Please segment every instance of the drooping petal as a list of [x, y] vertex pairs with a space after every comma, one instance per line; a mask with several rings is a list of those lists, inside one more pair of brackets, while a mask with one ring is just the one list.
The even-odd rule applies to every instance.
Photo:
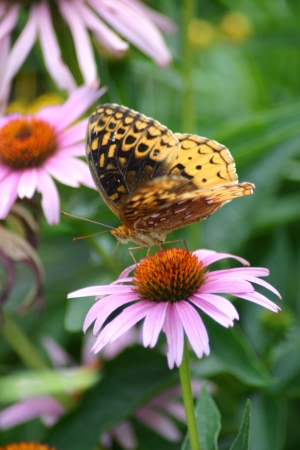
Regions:
[[18, 183], [22, 172], [18, 171], [16, 172], [11, 172], [7, 174], [5, 178], [1, 180], [0, 186], [0, 190], [1, 194], [0, 199], [0, 219], [4, 219], [7, 215], [11, 207], [17, 199], [18, 195]]
[[12, 4], [11, 6], [6, 12], [0, 24], [0, 40], [2, 39], [12, 32], [12, 31], [15, 27], [18, 19], [19, 9], [20, 11], [20, 5], [16, 4]]
[[76, 6], [78, 10], [82, 16], [87, 26], [93, 33], [101, 44], [116, 56], [120, 57], [129, 49], [129, 45], [124, 41], [115, 33], [108, 27], [94, 14], [91, 11], [85, 4], [78, 1], [76, 1]]
[[228, 300], [225, 298], [218, 295], [210, 294], [206, 294], [196, 291], [193, 295], [193, 297], [195, 297], [210, 303], [216, 307], [222, 312], [226, 315], [233, 320], [235, 320], [233, 319], [239, 320], [239, 316], [237, 311], [233, 304]]
[[176, 442], [180, 440], [182, 436], [179, 430], [172, 421], [171, 419], [159, 412], [149, 408], [150, 407], [143, 407], [138, 410], [134, 415], [135, 418], [160, 435], [172, 442]]
[[238, 297], [245, 299], [258, 304], [272, 311], [277, 312], [281, 310], [275, 303], [271, 301], [261, 294], [257, 292], [247, 294], [243, 293], [237, 294]]
[[165, 67], [171, 62], [171, 55], [159, 31], [147, 17], [147, 16], [134, 10], [121, 2], [116, 0], [113, 3], [109, 0], [101, 0], [101, 2], [93, 0], [89, 0], [90, 5], [91, 4], [101, 17], [113, 27], [122, 35], [131, 42], [138, 48], [153, 59], [160, 67]]
[[251, 276], [248, 276], [247, 279], [249, 282], [254, 283], [260, 285], [269, 290], [279, 297], [280, 299], [282, 298], [279, 292], [269, 283], [264, 280], [262, 280], [259, 278]]
[[50, 424], [50, 418], [52, 418], [51, 423], [52, 425], [64, 412], [64, 410], [60, 404], [54, 399], [48, 396], [42, 396], [34, 398], [26, 399], [6, 408], [0, 412], [0, 429], [8, 429], [13, 427], [17, 425], [37, 417], [43, 416], [48, 419], [48, 424]]
[[184, 335], [183, 326], [174, 304], [168, 303], [168, 308], [163, 328], [163, 330], [166, 335], [167, 342], [168, 346], [167, 354], [168, 364], [170, 369], [173, 369], [175, 363], [178, 368], [182, 361], [184, 342]]
[[72, 5], [72, 2], [61, 0], [58, 4], [60, 11], [66, 22], [69, 26], [73, 37], [78, 62], [85, 84], [91, 86], [95, 85], [98, 79], [97, 70], [92, 47], [88, 33], [82, 20], [82, 17], [79, 13], [75, 5]]
[[205, 283], [200, 287], [200, 293], [221, 293], [234, 295], [243, 292], [254, 292], [254, 288], [249, 282], [242, 280], [227, 280], [225, 279], [220, 281], [216, 280]]
[[76, 88], [76, 83], [68, 67], [64, 64], [51, 19], [51, 14], [48, 5], [44, 0], [41, 3], [37, 5], [39, 17], [39, 24], [40, 40], [43, 52], [45, 64], [48, 71], [60, 89], [65, 90], [70, 93]]
[[38, 18], [37, 13], [36, 7], [35, 5], [31, 8], [29, 18], [26, 24], [11, 50], [7, 59], [5, 67], [0, 70], [4, 70], [1, 77], [2, 81], [0, 85], [0, 99], [2, 99], [9, 88], [10, 83], [12, 79], [19, 70], [31, 49], [36, 39], [37, 33]]
[[118, 425], [113, 429], [111, 433], [114, 435], [115, 439], [120, 445], [120, 446], [126, 450], [133, 450], [137, 448], [137, 440], [135, 436], [133, 428], [130, 422], [125, 421]]
[[193, 252], [202, 262], [205, 266], [207, 266], [222, 259], [228, 258], [232, 258], [235, 259], [241, 263], [246, 266], [249, 266], [249, 262], [244, 259], [245, 258], [237, 257], [237, 256], [225, 253], [219, 253], [202, 250], [194, 252]]
[[120, 336], [142, 319], [143, 319], [152, 308], [153, 306], [146, 301], [141, 301], [128, 307], [107, 325], [100, 333], [98, 337], [96, 342], [91, 351], [95, 353], [99, 352], [106, 344], [114, 341]]
[[141, 2], [136, 0], [122, 0], [124, 4], [125, 2], [130, 8], [135, 7], [138, 11], [142, 11], [145, 15], [151, 19], [153, 23], [157, 26], [162, 30], [168, 33], [172, 33], [176, 32], [177, 28], [176, 24], [170, 19], [166, 16], [148, 7], [148, 6]]
[[181, 301], [174, 304], [182, 324], [191, 346], [198, 357], [198, 358], [202, 358], [203, 354], [209, 355], [209, 341], [207, 332], [202, 320], [195, 308], [191, 306], [187, 301]]
[[157, 341], [159, 334], [161, 331], [164, 322], [167, 309], [167, 302], [163, 302], [159, 303], [153, 304], [153, 308], [149, 312], [146, 317], [144, 321], [143, 328], [143, 342], [145, 347], [150, 346], [150, 349], [154, 347]]
[[31, 199], [37, 187], [37, 178], [38, 180], [36, 169], [34, 168], [30, 168], [23, 171], [18, 185], [18, 195], [21, 199], [22, 198], [26, 197]]
[[111, 295], [109, 298], [109, 302], [101, 300], [100, 301], [102, 307], [99, 311], [94, 326], [93, 330], [93, 334], [96, 335], [103, 325], [106, 320], [110, 315], [113, 312], [118, 309], [118, 307], [125, 305], [127, 303], [131, 303], [137, 300], [141, 300], [139, 294], [132, 293], [130, 294], [123, 294], [122, 296], [116, 295], [118, 296]]
[[59, 223], [60, 213], [60, 201], [57, 189], [52, 179], [43, 169], [39, 169], [37, 173], [38, 175], [38, 184], [37, 189], [42, 195], [42, 202], [41, 202], [44, 213], [47, 220], [50, 225]]
[[195, 296], [190, 296], [190, 301], [214, 320], [226, 328], [232, 327], [233, 325], [233, 319], [229, 316], [217, 308], [216, 306], [209, 302], [199, 298]]
[[132, 286], [133, 285], [119, 285], [113, 284], [115, 285], [94, 286], [86, 288], [81, 289], [68, 294], [68, 298], [84, 297], [89, 296], [103, 295], [114, 294], [120, 294], [133, 293]]

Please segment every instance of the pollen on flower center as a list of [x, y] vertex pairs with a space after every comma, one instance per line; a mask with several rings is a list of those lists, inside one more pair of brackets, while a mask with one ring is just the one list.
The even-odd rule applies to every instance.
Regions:
[[44, 120], [34, 117], [22, 117], [10, 121], [0, 129], [0, 161], [4, 164], [14, 169], [19, 170], [28, 168], [41, 166], [48, 158], [54, 154], [57, 148], [57, 144], [55, 130]]
[[161, 251], [156, 254], [147, 257], [137, 265], [133, 282], [136, 286], [135, 291], [139, 293], [143, 298], [152, 301], [165, 301], [174, 302], [186, 299], [198, 289], [204, 280], [204, 272], [205, 268], [196, 256], [183, 249], [176, 248]]

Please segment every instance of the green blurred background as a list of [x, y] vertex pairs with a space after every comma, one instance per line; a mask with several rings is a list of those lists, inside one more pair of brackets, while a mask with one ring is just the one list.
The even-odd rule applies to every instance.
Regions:
[[[233, 300], [240, 314], [240, 320], [233, 330], [225, 330], [205, 318], [211, 341], [211, 355], [201, 361], [193, 360], [194, 375], [213, 381], [216, 387], [213, 397], [222, 415], [222, 427], [219, 438], [219, 450], [228, 449], [237, 433], [246, 400], [251, 399], [251, 448], [257, 450], [300, 449], [300, 329], [299, 325], [300, 305], [300, 183], [300, 2], [293, 0], [234, 0], [174, 1], [152, 1], [150, 6], [172, 18], [178, 25], [178, 33], [165, 38], [175, 59], [169, 68], [162, 70], [132, 46], [124, 58], [118, 61], [98, 49], [97, 58], [101, 84], [110, 88], [100, 101], [120, 103], [155, 118], [175, 132], [189, 132], [215, 139], [229, 148], [235, 160], [239, 180], [253, 182], [256, 187], [253, 196], [234, 200], [202, 223], [194, 224], [167, 235], [170, 240], [184, 238], [190, 250], [205, 248], [236, 254], [249, 260], [252, 266], [268, 267], [272, 273], [268, 279], [282, 294], [281, 312], [277, 315], [245, 301]], [[46, 270], [45, 307], [41, 314], [32, 309], [15, 319], [42, 352], [40, 337], [45, 334], [52, 335], [79, 362], [82, 339], [82, 322], [94, 299], [65, 300], [67, 293], [86, 286], [110, 282], [132, 261], [125, 246], [119, 246], [113, 258], [116, 241], [109, 233], [73, 243], [72, 238], [98, 232], [98, 226], [67, 217], [62, 217], [60, 226], [50, 227], [44, 220], [41, 228], [39, 253]], [[175, 371], [169, 374], [156, 351], [145, 351], [138, 370], [148, 370], [147, 361], [157, 361], [156, 387], [140, 387], [132, 375], [132, 383], [123, 387], [131, 391], [122, 408], [122, 380], [115, 375], [123, 371], [126, 379], [126, 362], [134, 364], [142, 349], [133, 349], [106, 366], [111, 376], [110, 394], [104, 403], [90, 401], [95, 394], [87, 393], [73, 414], [50, 432], [50, 442], [59, 449], [94, 450], [96, 446], [74, 438], [74, 428], [79, 422], [87, 435], [95, 433], [90, 420], [96, 413], [112, 415], [116, 422], [125, 418], [144, 400], [176, 379]], [[58, 185], [64, 211], [117, 227], [120, 222], [106, 206], [96, 191], [86, 188], [74, 189]], [[55, 90], [43, 66], [40, 50], [37, 45], [15, 80], [12, 100], [32, 101], [37, 95]], [[48, 439], [49, 432], [36, 420], [1, 434], [0, 445], [15, 439]], [[18, 281], [6, 306], [7, 310], [13, 312], [32, 282], [30, 271], [19, 268]], [[136, 424], [141, 449], [180, 449], [180, 444], [171, 444], [151, 434], [146, 428]], [[5, 340], [1, 339], [0, 353], [4, 375], [22, 369], [22, 365]], [[62, 29], [62, 45], [69, 50], [71, 39], [63, 23], [57, 23]], [[77, 79], [81, 83], [72, 48], [67, 57]], [[103, 389], [101, 380], [94, 389]], [[116, 409], [117, 395], [121, 399]]]

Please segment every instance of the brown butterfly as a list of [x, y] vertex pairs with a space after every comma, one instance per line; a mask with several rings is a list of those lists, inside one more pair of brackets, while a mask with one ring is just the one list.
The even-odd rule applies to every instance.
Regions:
[[215, 141], [195, 135], [174, 133], [158, 122], [126, 107], [115, 104], [104, 104], [97, 108], [91, 116], [88, 122], [86, 151], [89, 167], [95, 183], [102, 197], [111, 210], [119, 217], [123, 224], [111, 232], [122, 244], [131, 241], [142, 246], [162, 245], [168, 232], [207, 218], [224, 204], [232, 199], [252, 194], [254, 185], [250, 183], [238, 183], [234, 161], [228, 149]]

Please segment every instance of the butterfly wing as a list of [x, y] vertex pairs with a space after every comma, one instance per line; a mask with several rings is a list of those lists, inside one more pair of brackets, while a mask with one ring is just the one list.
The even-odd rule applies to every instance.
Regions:
[[113, 104], [103, 104], [91, 116], [88, 123], [86, 153], [89, 167], [95, 183], [103, 199], [116, 215], [120, 216], [121, 209], [129, 196], [155, 178], [168, 172], [179, 151], [178, 141], [172, 132], [158, 122], [139, 113], [125, 107]]
[[238, 183], [238, 178], [235, 169], [235, 163], [228, 149], [215, 141], [202, 137], [194, 135], [175, 133], [175, 135], [179, 141], [180, 149], [178, 154], [172, 165], [169, 173], [173, 175], [177, 175], [186, 179], [181, 189], [183, 191], [189, 191], [197, 189], [209, 189], [217, 186]]
[[252, 194], [254, 186], [250, 183], [236, 183], [213, 187], [209, 189], [198, 189], [180, 193], [177, 192], [186, 181], [185, 177], [179, 176], [168, 176], [158, 178], [149, 183], [135, 192], [127, 201], [124, 205], [121, 212], [121, 219], [124, 225], [129, 228], [150, 234], [155, 231], [162, 234], [182, 227], [191, 223], [203, 220], [219, 209], [223, 204], [235, 198]]

